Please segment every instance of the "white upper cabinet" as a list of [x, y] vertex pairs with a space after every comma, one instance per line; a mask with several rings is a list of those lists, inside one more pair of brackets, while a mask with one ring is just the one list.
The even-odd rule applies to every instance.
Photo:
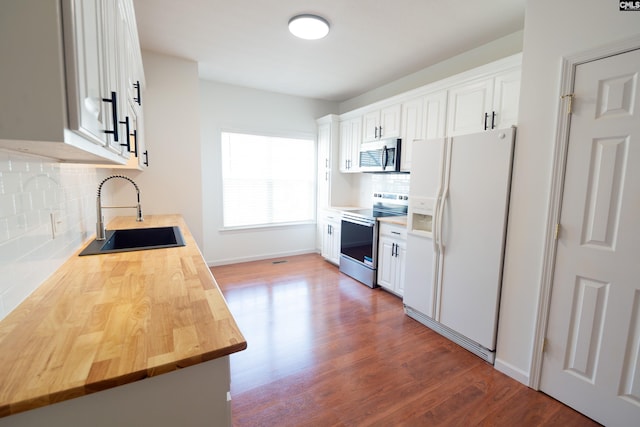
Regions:
[[424, 138], [425, 117], [424, 114], [424, 97], [420, 97], [402, 103], [402, 109], [401, 144], [401, 171], [410, 171], [411, 165], [411, 160], [412, 144], [414, 140], [420, 140]]
[[453, 136], [483, 131], [517, 124], [517, 115], [520, 86], [520, 68], [516, 70], [512, 69], [495, 75], [455, 86], [449, 89], [447, 119], [448, 123], [447, 136]]
[[113, 137], [104, 131], [113, 127], [112, 120], [112, 104], [103, 101], [103, 96], [110, 95], [106, 65], [106, 46], [103, 33], [104, 23], [102, 5], [97, 2], [84, 2], [76, 0], [70, 3], [71, 8], [68, 14], [72, 19], [65, 28], [65, 42], [67, 49], [67, 63], [70, 65], [67, 70], [68, 90], [69, 95], [68, 104], [71, 113], [69, 119], [70, 128], [76, 131], [92, 142], [104, 146], [108, 146]]
[[[517, 125], [521, 72], [521, 54], [516, 54], [384, 100], [346, 113], [342, 117], [362, 116], [362, 139], [363, 143], [386, 138], [401, 138], [401, 172], [411, 172], [412, 143], [414, 140], [439, 138], [478, 132]], [[345, 146], [342, 157], [347, 159], [347, 150]], [[345, 171], [345, 165], [341, 163], [341, 170]]]
[[317, 204], [317, 209], [327, 209], [330, 205], [330, 197], [331, 161], [331, 132], [332, 122], [323, 122], [318, 124], [317, 145]]
[[366, 142], [386, 138], [392, 138], [399, 137], [401, 128], [401, 104], [396, 104], [377, 110], [371, 111], [365, 114], [363, 118], [363, 141]]
[[340, 121], [337, 115], [330, 114], [321, 118], [317, 119], [317, 142], [318, 146], [317, 151], [317, 174], [317, 209], [325, 209], [336, 206], [349, 206], [352, 199], [351, 190], [353, 186], [351, 179], [353, 175], [349, 174], [339, 173], [339, 164], [340, 148], [339, 144], [340, 132]]
[[411, 168], [412, 145], [414, 140], [427, 139], [431, 139], [444, 136], [445, 132], [447, 92], [443, 90], [406, 101], [402, 105], [402, 124], [400, 138], [402, 139], [401, 146], [401, 171], [405, 172], [409, 172]]
[[[0, 64], [0, 91], [3, 95], [4, 106], [0, 114], [0, 147], [44, 156], [70, 162], [113, 164], [124, 164], [129, 156], [126, 122], [128, 97], [126, 92], [127, 70], [135, 62], [135, 68], [142, 71], [140, 51], [131, 0], [22, 0], [2, 5], [3, 24], [0, 28], [0, 39], [20, 41], [20, 43], [0, 43], [0, 54], [3, 60]], [[132, 32], [136, 32], [134, 40], [126, 40]], [[142, 114], [141, 109], [137, 113], [138, 119]]]
[[493, 103], [494, 109], [497, 113], [495, 117], [494, 128], [505, 128], [513, 125], [517, 125], [518, 117], [519, 99], [521, 76], [521, 70], [517, 69], [502, 73], [496, 76], [494, 80], [494, 88]]
[[344, 173], [352, 173], [360, 171], [359, 164], [359, 151], [362, 140], [362, 117], [358, 117], [347, 119], [340, 121], [340, 171]]

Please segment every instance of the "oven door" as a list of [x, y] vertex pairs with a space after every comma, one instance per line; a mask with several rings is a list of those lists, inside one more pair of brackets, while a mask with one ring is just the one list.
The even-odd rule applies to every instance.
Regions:
[[376, 269], [377, 239], [377, 220], [369, 221], [351, 217], [343, 217], [341, 224], [341, 242], [340, 249], [341, 255], [359, 263], [371, 269]]

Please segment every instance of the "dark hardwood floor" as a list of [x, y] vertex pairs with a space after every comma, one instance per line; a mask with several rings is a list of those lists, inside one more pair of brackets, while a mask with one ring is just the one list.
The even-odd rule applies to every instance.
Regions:
[[502, 374], [486, 362], [405, 315], [400, 299], [378, 288], [373, 290], [342, 274], [318, 255], [303, 255], [280, 259], [214, 267], [212, 271], [248, 343], [248, 349], [231, 356], [231, 374], [232, 414], [234, 426], [490, 426], [594, 426], [598, 424], [542, 393], [537, 392]]

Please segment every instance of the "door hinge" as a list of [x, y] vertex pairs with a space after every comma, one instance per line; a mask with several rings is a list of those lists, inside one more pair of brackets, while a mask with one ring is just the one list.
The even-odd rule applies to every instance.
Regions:
[[569, 94], [566, 94], [561, 96], [561, 99], [568, 98], [569, 98], [567, 105], [567, 114], [571, 114], [572, 112], [572, 107], [574, 96], [573, 92]]
[[556, 240], [558, 240], [560, 231], [560, 225], [558, 222], [555, 227], [555, 231], [554, 238]]
[[543, 341], [542, 348], [542, 352], [545, 353], [548, 349], [548, 340], [546, 337]]

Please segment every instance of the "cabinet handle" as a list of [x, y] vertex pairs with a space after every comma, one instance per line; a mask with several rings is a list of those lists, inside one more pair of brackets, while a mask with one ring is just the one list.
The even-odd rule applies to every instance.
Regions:
[[491, 129], [494, 129], [495, 127], [495, 123], [496, 113], [497, 112], [493, 111], [492, 112]]
[[395, 231], [391, 231], [391, 234], [399, 235], [402, 233]]
[[133, 83], [133, 86], [136, 90], [137, 96], [133, 98], [134, 102], [141, 106], [141, 89], [140, 82], [139, 80], [135, 82], [137, 83]]
[[102, 101], [105, 102], [110, 102], [111, 104], [113, 127], [115, 128], [112, 130], [104, 130], [104, 133], [113, 134], [115, 143], [119, 141], [118, 126], [117, 100], [117, 95], [115, 91], [111, 91], [111, 98], [103, 98]]
[[137, 129], [134, 129], [132, 134], [129, 135], [132, 136], [133, 136], [134, 142], [134, 149], [133, 154], [134, 152], [135, 157], [138, 157], [138, 148], [137, 133]]
[[379, 128], [379, 137], [382, 138], [383, 134], [383, 128], [381, 125]]
[[377, 139], [378, 137], [378, 126], [376, 126], [374, 132], [374, 138]]
[[488, 113], [485, 113], [484, 118], [484, 130], [487, 130], [487, 123], [488, 117]]
[[126, 143], [121, 143], [118, 145], [125, 147], [127, 147], [127, 152], [131, 153], [130, 138], [129, 140], [130, 132], [130, 123], [129, 116], [126, 116], [124, 121], [119, 121], [120, 124], [125, 124], [126, 134], [127, 135], [126, 139]]
[[143, 155], [145, 159], [143, 163], [144, 165], [149, 166], [149, 159], [148, 152], [146, 149], [143, 154]]

